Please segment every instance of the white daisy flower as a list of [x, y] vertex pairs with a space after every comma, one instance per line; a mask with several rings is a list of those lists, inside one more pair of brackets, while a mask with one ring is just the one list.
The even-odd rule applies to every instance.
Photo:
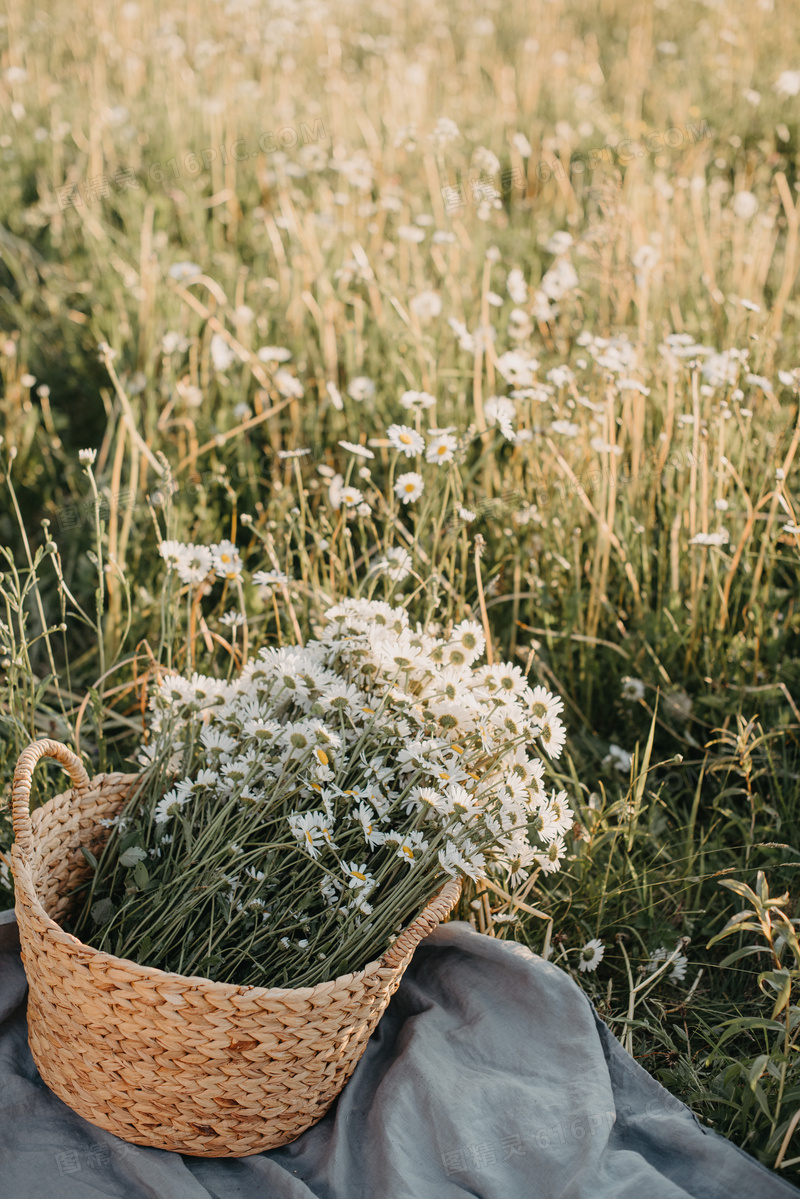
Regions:
[[360, 865], [356, 862], [349, 863], [343, 863], [343, 867], [345, 874], [345, 880], [350, 889], [355, 889], [368, 895], [375, 887], [375, 879], [369, 873], [366, 863]]
[[286, 369], [279, 369], [274, 376], [274, 382], [277, 389], [282, 396], [286, 398], [302, 398], [304, 394], [304, 389], [300, 381]]
[[204, 581], [212, 569], [213, 563], [212, 551], [207, 547], [190, 544], [182, 547], [175, 567], [182, 582], [192, 585], [196, 585]]
[[442, 310], [442, 300], [438, 293], [430, 290], [425, 290], [413, 297], [409, 304], [410, 309], [419, 317], [420, 321], [427, 322], [439, 316]]
[[452, 629], [445, 652], [448, 661], [453, 664], [469, 666], [484, 653], [486, 645], [485, 637], [482, 627], [478, 622], [471, 620], [463, 620]]
[[689, 959], [682, 953], [674, 951], [668, 952], [662, 945], [652, 952], [649, 961], [644, 969], [647, 974], [652, 974], [672, 956], [673, 964], [672, 968], [668, 973], [669, 978], [677, 982], [684, 982]]
[[566, 730], [559, 717], [548, 717], [538, 731], [538, 736], [550, 758], [555, 760], [559, 758], [566, 741]]
[[488, 426], [497, 425], [504, 437], [508, 440], [513, 441], [516, 435], [512, 423], [516, 415], [516, 409], [513, 401], [506, 397], [496, 396], [489, 396], [484, 405], [484, 415]]
[[426, 450], [426, 461], [442, 465], [452, 460], [458, 444], [457, 438], [450, 433], [441, 432], [432, 438]]
[[241, 577], [243, 564], [236, 547], [231, 541], [225, 540], [212, 546], [210, 551], [213, 559], [213, 564], [219, 578], [233, 579]]
[[786, 70], [779, 76], [774, 85], [774, 89], [779, 96], [784, 97], [794, 97], [800, 95], [800, 70]]
[[376, 564], [376, 569], [380, 569], [388, 578], [395, 582], [402, 582], [412, 572], [412, 558], [409, 552], [402, 547], [390, 547], [386, 552], [386, 556]]
[[505, 697], [515, 698], [521, 695], [527, 686], [526, 677], [519, 666], [508, 663], [502, 663], [488, 669], [483, 676], [487, 684], [492, 688], [493, 694]]
[[408, 410], [425, 410], [434, 407], [436, 403], [436, 397], [426, 391], [405, 390], [400, 397], [400, 403], [402, 407]]
[[467, 839], [460, 844], [461, 868], [473, 881], [478, 881], [485, 872], [485, 859], [483, 854], [479, 852], [471, 840]]
[[317, 858], [324, 839], [322, 826], [324, 822], [322, 815], [318, 812], [310, 813], [293, 813], [287, 819], [293, 834], [312, 858]]
[[341, 502], [346, 507], [353, 507], [362, 503], [363, 497], [362, 492], [357, 488], [350, 485], [344, 485], [341, 490]]
[[258, 586], [275, 586], [286, 585], [291, 581], [288, 575], [275, 569], [271, 570], [263, 570], [255, 571], [252, 576], [252, 582]]
[[418, 244], [424, 240], [424, 230], [416, 226], [400, 225], [397, 230], [398, 237], [402, 240]]
[[416, 430], [404, 425], [392, 424], [387, 430], [387, 437], [393, 447], [399, 452], [410, 458], [415, 456], [424, 450], [425, 444], [423, 437]]
[[337, 510], [341, 508], [343, 503], [342, 494], [344, 487], [344, 477], [336, 472], [330, 480], [328, 490], [329, 501], [334, 509]]
[[395, 493], [405, 505], [416, 501], [422, 495], [424, 488], [424, 483], [422, 477], [416, 472], [409, 472], [403, 474], [398, 477], [394, 485]]
[[570, 829], [574, 822], [574, 815], [567, 801], [566, 792], [562, 790], [557, 793], [553, 792], [546, 806], [545, 821], [555, 829], [557, 835], [562, 835]]
[[211, 339], [210, 348], [210, 352], [215, 369], [220, 372], [224, 372], [236, 360], [236, 354], [225, 339], [219, 333], [215, 333]]
[[154, 816], [157, 823], [162, 824], [167, 822], [173, 814], [179, 811], [185, 801], [181, 798], [176, 789], [172, 789], [165, 794], [155, 807], [154, 812]]
[[[415, 860], [423, 854], [428, 844], [421, 832], [417, 831], [412, 831], [397, 839], [397, 845], [396, 856], [410, 866], [414, 864]], [[387, 835], [384, 841], [389, 842], [393, 840], [391, 835]]]
[[721, 548], [729, 543], [730, 535], [724, 527], [713, 533], [705, 532], [698, 533], [688, 541], [690, 545]]
[[529, 876], [531, 867], [537, 858], [531, 844], [523, 843], [514, 843], [513, 848], [509, 847], [506, 868], [508, 872], [508, 882], [512, 888], [525, 882]]
[[557, 836], [549, 843], [544, 852], [536, 855], [537, 863], [545, 874], [553, 873], [559, 870], [561, 862], [566, 853], [566, 846], [561, 836]]
[[176, 540], [166, 540], [159, 543], [159, 553], [167, 565], [172, 569], [176, 569], [182, 555], [184, 548], [183, 544]]
[[364, 376], [358, 376], [349, 383], [347, 390], [348, 395], [356, 402], [361, 402], [373, 399], [376, 391], [375, 385], [372, 380]]
[[343, 440], [338, 442], [338, 445], [354, 455], [364, 459], [374, 459], [375, 455], [373, 451], [366, 447], [356, 443]]
[[644, 698], [645, 691], [645, 686], [641, 679], [627, 676], [622, 679], [622, 697], [627, 700], [634, 702]]
[[385, 834], [378, 828], [376, 815], [367, 803], [361, 803], [358, 808], [357, 817], [362, 829], [365, 840], [369, 848], [374, 848], [383, 844], [385, 840]]
[[455, 122], [447, 117], [440, 117], [436, 122], [430, 137], [431, 141], [438, 147], [442, 147], [453, 141], [458, 140], [461, 136], [459, 129]]
[[344, 403], [338, 388], [333, 382], [328, 381], [326, 385], [326, 390], [334, 408], [339, 411], [342, 411], [344, 407]]
[[579, 960], [579, 970], [582, 972], [592, 972], [596, 970], [603, 958], [604, 954], [604, 946], [601, 940], [597, 939], [592, 939], [586, 943], [580, 951]]
[[171, 278], [178, 281], [182, 281], [191, 277], [202, 274], [202, 268], [194, 262], [183, 261], [174, 264], [170, 267], [168, 273]]
[[622, 773], [627, 773], [630, 769], [632, 759], [632, 755], [621, 747], [613, 743], [609, 744], [609, 751], [603, 760], [603, 765], [612, 765]]
[[246, 618], [243, 613], [232, 609], [220, 617], [220, 624], [229, 628], [236, 628], [240, 627], [246, 623]]
[[557, 717], [563, 710], [563, 701], [541, 685], [537, 685], [526, 699], [532, 716], [537, 722], [542, 723], [549, 717]]

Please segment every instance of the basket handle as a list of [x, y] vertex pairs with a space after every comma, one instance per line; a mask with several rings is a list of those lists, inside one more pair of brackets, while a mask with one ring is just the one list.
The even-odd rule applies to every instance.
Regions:
[[452, 877], [444, 886], [439, 893], [414, 921], [397, 939], [382, 956], [381, 963], [384, 967], [395, 968], [400, 966], [408, 954], [414, 950], [421, 940], [425, 937], [450, 913], [460, 896], [462, 885], [460, 877]]
[[29, 857], [33, 850], [33, 833], [29, 805], [32, 776], [36, 765], [41, 758], [48, 757], [57, 760], [69, 774], [79, 799], [83, 798], [89, 787], [89, 777], [80, 759], [68, 748], [59, 742], [49, 739], [41, 739], [29, 745], [20, 755], [14, 772], [12, 788], [12, 818], [16, 844], [25, 856]]

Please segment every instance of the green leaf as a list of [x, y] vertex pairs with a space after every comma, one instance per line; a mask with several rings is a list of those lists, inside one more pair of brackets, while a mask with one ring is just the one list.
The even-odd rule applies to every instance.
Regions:
[[789, 971], [782, 969], [764, 972], [759, 975], [758, 982], [760, 989], [766, 994], [764, 983], [778, 993], [771, 1019], [776, 1020], [778, 1016], [785, 1008], [790, 1001], [792, 977]]
[[146, 887], [149, 881], [149, 875], [147, 870], [142, 861], [137, 861], [137, 862], [134, 868], [134, 878], [138, 887], [142, 888]]
[[92, 920], [97, 924], [103, 924], [108, 922], [114, 914], [114, 908], [110, 898], [106, 897], [94, 903], [91, 909]]
[[125, 867], [134, 867], [148, 857], [146, 851], [142, 848], [138, 846], [129, 846], [120, 856], [119, 860], [121, 865]]
[[765, 1054], [760, 1054], [753, 1062], [748, 1073], [748, 1079], [750, 1087], [755, 1093], [756, 1084], [763, 1073], [769, 1060], [769, 1055]]
[[98, 863], [96, 858], [92, 852], [82, 845], [80, 849], [83, 856], [89, 865], [93, 870], [97, 870]]
[[758, 1104], [766, 1118], [771, 1121], [772, 1115], [763, 1088], [756, 1080], [752, 1085], [752, 1089]]
[[755, 917], [755, 912], [749, 909], [744, 909], [733, 916], [726, 924], [724, 931], [740, 924], [751, 917]]
[[717, 1043], [716, 1048], [720, 1048], [724, 1043], [741, 1032], [747, 1031], [762, 1030], [785, 1032], [784, 1026], [778, 1021], [761, 1017], [742, 1017], [726, 1022], [728, 1027]]
[[223, 957], [219, 953], [201, 960], [193, 970], [193, 974], [205, 976], [213, 981], [224, 961]]
[[640, 771], [634, 783], [633, 796], [633, 810], [635, 815], [631, 821], [627, 837], [627, 848], [629, 852], [632, 848], [646, 782], [653, 745], [657, 716], [658, 696], [654, 708], [653, 715]]
[[760, 925], [749, 923], [741, 922], [733, 927], [727, 926], [719, 933], [714, 936], [707, 944], [706, 948], [710, 948], [713, 945], [724, 938], [740, 931], [750, 931], [758, 933], [764, 933]]
[[40, 705], [43, 697], [50, 683], [54, 678], [53, 674], [47, 674], [42, 680], [34, 692], [32, 700], [32, 706], [35, 711]]
[[758, 946], [745, 946], [735, 951], [724, 958], [720, 963], [720, 967], [724, 968], [747, 956], [768, 952], [766, 947]]
[[746, 884], [735, 880], [725, 879], [720, 882], [720, 885], [733, 891], [750, 902], [757, 908], [760, 906], [760, 902], [755, 892]]

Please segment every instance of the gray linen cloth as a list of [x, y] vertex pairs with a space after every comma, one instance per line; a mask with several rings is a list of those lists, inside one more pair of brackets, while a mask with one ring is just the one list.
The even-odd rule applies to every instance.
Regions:
[[11, 912], [0, 914], [0, 1199], [235, 1199], [456, 1199], [461, 1196], [500, 1199], [766, 1199], [798, 1195], [797, 1190], [700, 1123], [626, 1054], [570, 976], [517, 943], [493, 940], [456, 921], [439, 927], [420, 945], [349, 1084], [323, 1120], [285, 1148], [242, 1159], [201, 1159], [127, 1144], [76, 1115], [42, 1083], [28, 1049], [25, 1013], [26, 982], [18, 954], [17, 929]]

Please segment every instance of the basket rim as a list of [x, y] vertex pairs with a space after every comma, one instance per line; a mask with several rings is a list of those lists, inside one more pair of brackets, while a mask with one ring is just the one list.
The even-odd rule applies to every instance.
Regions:
[[[389, 977], [397, 974], [401, 967], [384, 964], [381, 958], [373, 959], [360, 970], [340, 975], [309, 987], [281, 988], [218, 982], [201, 975], [188, 976], [143, 965], [98, 949], [68, 933], [46, 912], [33, 884], [31, 869], [16, 841], [11, 848], [11, 860], [16, 892], [20, 890], [33, 913], [44, 926], [45, 933], [76, 957], [93, 962], [102, 970], [117, 969], [140, 978], [174, 985], [179, 989], [202, 989], [223, 998], [246, 994], [251, 999], [284, 1000], [288, 999], [303, 1000], [340, 989], [380, 972]], [[449, 876], [438, 888], [410, 923], [397, 935], [397, 941], [418, 921], [430, 915], [440, 924], [442, 918], [431, 910], [442, 898], [447, 903], [446, 916], [456, 903], [462, 888], [461, 880], [456, 876]], [[89, 790], [96, 791], [100, 784], [109, 780], [134, 782], [141, 775], [115, 772], [91, 776]], [[65, 791], [54, 796], [36, 809], [44, 820], [48, 810], [61, 800], [72, 795], [72, 791]], [[21, 936], [27, 931], [27, 913], [20, 919], [21, 899], [15, 896], [15, 905]], [[408, 957], [415, 951], [411, 948]]]

